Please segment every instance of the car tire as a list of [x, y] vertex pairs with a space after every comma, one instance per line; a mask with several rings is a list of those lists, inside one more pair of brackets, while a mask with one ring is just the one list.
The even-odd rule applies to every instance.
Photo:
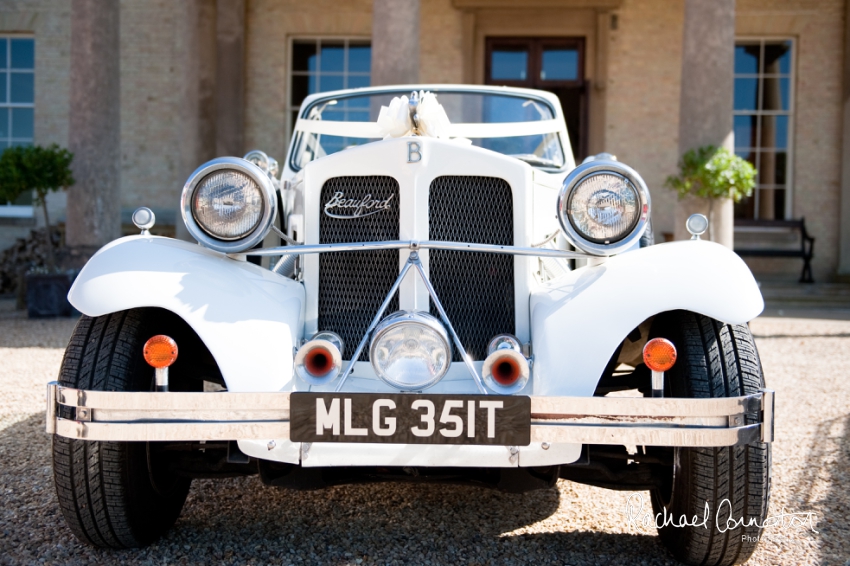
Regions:
[[[53, 465], [55, 486], [61, 510], [69, 526], [78, 539], [93, 546], [119, 549], [145, 546], [157, 539], [175, 523], [186, 500], [191, 480], [176, 475], [169, 468], [167, 455], [161, 451], [162, 444], [141, 442], [107, 442], [79, 440], [53, 436]], [[110, 391], [151, 391], [153, 371], [142, 359], [143, 342], [156, 333], [156, 312], [149, 309], [135, 309], [92, 318], [83, 315], [74, 329], [61, 366], [59, 381], [61, 385], [80, 389]]]
[[[661, 541], [677, 559], [687, 564], [714, 565], [732, 565], [746, 561], [754, 551], [759, 540], [760, 528], [767, 516], [770, 484], [770, 444], [758, 443], [752, 445], [717, 448], [673, 448], [673, 466], [660, 469], [660, 487], [652, 491], [652, 501], [657, 525], [663, 522], [665, 515], [680, 524], [683, 516], [691, 522], [702, 522], [707, 515], [706, 524], [697, 526], [663, 525], [658, 530]], [[753, 337], [746, 325], [731, 325], [691, 312], [676, 311], [657, 317], [651, 333], [671, 339], [677, 348], [678, 358], [673, 368], [665, 374], [665, 396], [696, 398], [732, 397], [757, 393], [764, 385], [764, 378]], [[757, 423], [757, 415], [746, 415], [746, 424]]]

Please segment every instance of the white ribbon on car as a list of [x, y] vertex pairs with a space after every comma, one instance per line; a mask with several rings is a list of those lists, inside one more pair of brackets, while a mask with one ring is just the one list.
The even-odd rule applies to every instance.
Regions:
[[411, 135], [419, 135], [440, 138], [445, 138], [449, 137], [450, 122], [444, 109], [432, 92], [414, 91], [410, 97], [404, 96], [392, 98], [389, 107], [385, 106], [381, 107], [377, 123], [381, 135], [384, 139], [401, 137]]

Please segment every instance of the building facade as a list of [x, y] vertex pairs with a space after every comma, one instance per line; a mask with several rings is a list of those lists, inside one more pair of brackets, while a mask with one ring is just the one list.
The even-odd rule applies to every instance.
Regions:
[[[608, 150], [639, 171], [651, 189], [656, 240], [675, 233], [676, 195], [662, 185], [678, 168], [683, 72], [702, 55], [685, 49], [686, 3], [706, 0], [348, 0], [343, 2], [324, 0], [120, 0], [120, 124], [120, 194], [125, 225], [133, 208], [146, 204], [157, 212], [162, 233], [180, 232], [176, 203], [187, 176], [201, 163], [219, 155], [240, 155], [256, 147], [282, 160], [298, 105], [308, 93], [382, 83], [378, 75], [403, 53], [408, 75], [423, 83], [507, 84], [552, 90], [562, 99], [577, 157]], [[850, 273], [850, 64], [848, 60], [848, 0], [717, 0], [729, 13], [727, 34], [736, 44], [727, 66], [734, 85], [731, 119], [735, 152], [754, 163], [760, 174], [755, 195], [735, 208], [735, 219], [768, 220], [805, 218], [808, 231], [817, 239], [813, 265], [816, 279], [829, 282]], [[64, 0], [1, 0], [0, 5], [0, 148], [27, 143], [69, 145], [71, 3]], [[26, 197], [17, 203], [0, 204], [0, 250], [28, 233], [41, 220]], [[747, 259], [759, 277], [793, 280], [800, 274], [800, 259]], [[736, 240], [759, 243], [795, 239], [777, 228], [738, 227]], [[51, 217], [63, 219], [67, 196], [61, 193], [50, 196]], [[373, 17], [373, 11], [391, 10], [394, 2], [405, 4], [401, 18]], [[714, 46], [706, 40], [705, 57]]]

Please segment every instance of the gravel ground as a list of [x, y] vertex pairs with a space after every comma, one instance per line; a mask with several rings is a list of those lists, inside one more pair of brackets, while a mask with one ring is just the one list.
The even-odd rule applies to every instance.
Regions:
[[[181, 518], [164, 539], [146, 549], [122, 552], [97, 550], [78, 544], [64, 524], [53, 492], [48, 436], [43, 433], [43, 384], [56, 377], [65, 344], [75, 322], [68, 320], [33, 321], [0, 316], [0, 491], [0, 564], [377, 564], [675, 564], [651, 531], [645, 532], [629, 525], [625, 511], [629, 493], [607, 491], [561, 480], [555, 489], [522, 495], [508, 495], [471, 487], [388, 484], [340, 487], [317, 492], [297, 492], [264, 487], [256, 477], [217, 481], [195, 481]], [[816, 533], [804, 527], [766, 530], [756, 554], [748, 564], [850, 564], [850, 385], [845, 369], [850, 356], [850, 321], [761, 317], [752, 323], [769, 385], [777, 391], [777, 421], [770, 514], [816, 512]]]

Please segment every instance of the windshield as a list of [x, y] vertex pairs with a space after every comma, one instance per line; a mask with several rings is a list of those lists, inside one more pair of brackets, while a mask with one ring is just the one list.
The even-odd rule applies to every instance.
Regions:
[[[535, 166], [547, 168], [562, 168], [566, 162], [553, 108], [544, 99], [525, 96], [477, 92], [443, 91], [435, 90], [438, 102], [443, 106], [452, 125], [452, 137], [467, 139], [473, 145], [521, 159]], [[290, 166], [296, 172], [312, 160], [352, 147], [379, 140], [380, 136], [375, 125], [382, 106], [389, 106], [391, 99], [410, 93], [402, 92], [347, 94], [333, 99], [321, 99], [302, 110], [293, 141]], [[479, 124], [504, 124], [521, 123], [524, 127], [511, 132], [509, 128], [485, 129], [474, 127]], [[348, 123], [344, 134], [327, 122]]]

